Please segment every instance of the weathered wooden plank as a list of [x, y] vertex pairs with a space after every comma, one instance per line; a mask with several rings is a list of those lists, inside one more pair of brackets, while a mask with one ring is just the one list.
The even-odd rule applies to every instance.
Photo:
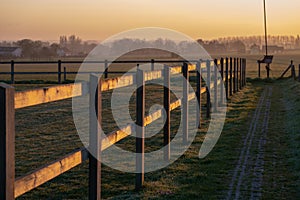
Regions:
[[85, 148], [81, 148], [76, 150], [60, 159], [57, 160], [30, 173], [24, 176], [17, 178], [14, 185], [15, 185], [15, 192], [14, 197], [16, 198], [29, 191], [56, 177], [80, 164], [84, 161], [87, 160], [88, 156], [87, 150]]
[[202, 87], [201, 90], [201, 94], [206, 93], [207, 89], [206, 87]]
[[32, 106], [50, 102], [66, 99], [74, 97], [83, 95], [83, 94], [87, 93], [87, 84], [85, 83], [76, 83], [74, 84], [69, 84], [50, 87], [45, 87], [45, 88], [29, 90], [18, 92], [15, 93], [15, 109], [17, 109]]
[[10, 200], [14, 199], [14, 190], [15, 168], [15, 120], [14, 97], [14, 89], [12, 86], [5, 84], [0, 84], [0, 199], [5, 199]]
[[195, 64], [189, 64], [188, 67], [188, 71], [193, 71], [197, 70], [197, 69]]
[[117, 131], [112, 132], [106, 135], [106, 138], [102, 138], [101, 150], [103, 151], [108, 148], [114, 144], [118, 142], [135, 132], [135, 128], [134, 124], [130, 124], [125, 127]]
[[157, 71], [153, 71], [145, 72], [145, 81], [148, 81], [157, 79], [162, 78], [163, 72], [162, 74], [162, 70], [155, 70]]
[[171, 74], [173, 75], [178, 74], [182, 72], [182, 66], [173, 66], [175, 67], [171, 67], [170, 70]]
[[134, 75], [124, 75], [124, 76], [108, 79], [102, 81], [102, 87], [101, 91], [105, 91], [112, 90], [118, 88], [129, 86], [135, 84], [135, 79]]

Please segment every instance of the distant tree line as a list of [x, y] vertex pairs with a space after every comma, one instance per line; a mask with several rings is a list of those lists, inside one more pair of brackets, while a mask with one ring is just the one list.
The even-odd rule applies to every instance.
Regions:
[[0, 42], [0, 47], [20, 47], [22, 50], [22, 57], [25, 58], [35, 59], [46, 58], [53, 58], [69, 56], [85, 56], [98, 44], [94, 43], [82, 42], [82, 40], [74, 35], [68, 36], [70, 37], [62, 36], [60, 38], [60, 43], [52, 43], [38, 40], [24, 39], [13, 42], [9, 42], [5, 41]]
[[[84, 41], [75, 35], [68, 36], [60, 36], [59, 42], [52, 43], [38, 40], [24, 39], [13, 42], [4, 41], [0, 42], [0, 47], [10, 47], [14, 46], [22, 48], [22, 57], [27, 58], [36, 59], [45, 58], [49, 59], [53, 58], [70, 56], [73, 57], [84, 57], [88, 55], [90, 51], [98, 45], [96, 42], [90, 42]], [[231, 37], [219, 38], [215, 40], [206, 40], [198, 39], [197, 41], [209, 54], [227, 54], [232, 53], [239, 54], [250, 53], [251, 48], [255, 47], [260, 51], [262, 51], [264, 47], [264, 36], [250, 36], [248, 37]], [[124, 52], [129, 52], [139, 48], [142, 48], [147, 45], [158, 47], [162, 47], [166, 49], [179, 49], [182, 51], [190, 52], [194, 49], [197, 49], [194, 42], [181, 41], [171, 41], [173, 40], [159, 38], [155, 40], [147, 40], [124, 38], [108, 44], [99, 44], [98, 49], [104, 52], [109, 53], [116, 54]], [[300, 48], [300, 37], [288, 36], [268, 36], [269, 44], [274, 45], [275, 44], [286, 49], [291, 49]]]

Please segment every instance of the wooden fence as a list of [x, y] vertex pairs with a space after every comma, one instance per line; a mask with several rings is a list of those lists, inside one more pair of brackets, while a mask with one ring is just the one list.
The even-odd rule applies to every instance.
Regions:
[[297, 78], [295, 66], [293, 62], [293, 60], [291, 60], [291, 63], [287, 68], [282, 74], [280, 77], [281, 78], [283, 78], [288, 71], [291, 70], [291, 78], [296, 79], [294, 80], [298, 80], [299, 83], [300, 81], [300, 63], [298, 66], [298, 76]]
[[[68, 74], [87, 73], [91, 73], [93, 72], [85, 71], [87, 72], [67, 71], [67, 67], [63, 67], [64, 64], [82, 64], [83, 62], [87, 63], [96, 64], [102, 64], [106, 70], [103, 72], [105, 78], [108, 78], [108, 74], [111, 72], [108, 72], [108, 65], [111, 63], [134, 63], [137, 61], [111, 61], [111, 62], [106, 60], [104, 61], [60, 61], [62, 60], [54, 61], [17, 61], [11, 60], [10, 62], [6, 61], [7, 62], [0, 62], [0, 64], [5, 65], [10, 65], [10, 71], [8, 72], [0, 72], [0, 75], [10, 75], [10, 83], [13, 84], [15, 83], [15, 75], [57, 75], [57, 81], [59, 84], [63, 82], [61, 81], [66, 81], [67, 77]], [[17, 65], [30, 65], [35, 66], [41, 64], [48, 64], [57, 65], [57, 71], [40, 71], [34, 72], [23, 70], [18, 72], [15, 70]], [[115, 71], [114, 74], [119, 74], [124, 72], [119, 71]], [[141, 61], [144, 62], [146, 61]]]
[[[183, 142], [186, 142], [188, 134], [187, 130], [188, 126], [187, 122], [189, 101], [195, 98], [198, 100], [200, 111], [197, 115], [197, 120], [201, 121], [201, 94], [206, 93], [207, 104], [206, 115], [209, 117], [211, 106], [210, 94], [208, 89], [214, 88], [216, 93], [213, 106], [215, 110], [225, 99], [241, 89], [246, 83], [246, 60], [238, 58], [223, 58], [219, 60], [191, 63], [183, 63], [183, 66], [179, 66], [169, 67], [165, 66], [163, 70], [149, 71], [143, 71], [138, 69], [136, 74], [128, 75], [111, 79], [98, 79], [97, 75], [91, 74], [89, 83], [84, 82], [16, 92], [13, 86], [2, 83], [0, 85], [0, 199], [14, 199], [46, 182], [79, 165], [89, 159], [89, 199], [101, 199], [101, 152], [121, 140], [125, 138], [135, 131], [138, 136], [144, 136], [144, 127], [150, 124], [161, 117], [161, 110], [156, 111], [145, 117], [145, 87], [144, 83], [151, 80], [163, 78], [166, 85], [170, 85], [170, 76], [182, 73], [189, 81], [189, 72], [196, 71], [196, 77], [197, 84], [196, 93], [188, 93], [187, 89], [183, 90], [183, 97], [173, 102], [170, 102], [170, 90], [166, 86], [164, 89], [164, 108], [166, 111], [166, 122], [164, 126], [164, 144], [170, 143], [170, 112], [175, 109], [181, 106], [183, 111]], [[90, 122], [90, 141], [88, 149], [84, 148], [76, 149], [65, 156], [15, 179], [15, 109], [20, 109], [26, 107], [70, 98], [88, 94], [92, 95], [89, 89], [98, 84], [96, 96], [89, 98], [97, 101], [90, 103], [90, 109], [96, 110], [96, 113], [101, 113], [102, 105], [102, 92], [108, 91], [113, 89], [136, 84], [142, 86], [137, 89], [136, 108], [136, 120], [137, 128], [132, 124], [106, 135], [106, 138], [100, 138], [98, 131], [98, 123]], [[136, 175], [136, 190], [140, 189], [144, 181], [144, 137], [137, 137], [136, 140], [136, 152], [140, 153], [136, 163], [137, 170], [141, 172]], [[216, 78], [219, 71], [225, 84], [225, 92], [221, 87], [223, 80]], [[201, 83], [203, 73], [207, 73], [207, 78], [206, 85]], [[164, 157], [167, 161], [170, 157], [170, 149], [166, 149]], [[97, 115], [100, 124], [102, 115]], [[186, 82], [183, 86], [187, 88]], [[215, 77], [212, 81], [210, 77]]]

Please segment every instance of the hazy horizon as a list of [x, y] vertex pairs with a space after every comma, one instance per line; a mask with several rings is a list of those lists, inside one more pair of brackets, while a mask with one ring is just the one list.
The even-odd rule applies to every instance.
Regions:
[[[198, 40], [196, 39], [201, 39], [205, 41], [209, 41], [218, 40], [224, 38], [228, 39], [231, 38], [239, 38], [246, 37], [244, 38], [251, 37], [264, 37], [264, 35], [247, 35], [243, 36], [239, 35], [234, 35], [230, 36], [222, 36], [211, 38], [203, 38], [197, 37], [192, 39]], [[25, 39], [29, 39], [35, 41], [39, 41], [53, 43], [59, 43], [59, 37], [62, 36], [71, 36], [69, 35], [62, 34], [56, 39], [48, 39], [30, 38], [31, 37], [25, 38], [20, 38], [13, 40], [7, 40], [3, 39], [2, 41], [0, 38], [0, 42], [5, 42], [3, 41], [10, 42], [14, 42]], [[74, 35], [78, 37], [84, 42], [94, 42], [101, 43], [103, 40], [81, 38], [80, 35], [72, 34], [70, 35]], [[280, 37], [284, 36], [285, 37], [293, 37], [298, 38], [296, 37], [300, 36], [300, 32], [299, 34], [293, 35], [270, 35], [270, 34], [267, 36], [275, 37], [279, 36]], [[161, 38], [164, 39], [166, 38]], [[134, 39], [133, 37], [132, 39]], [[180, 42], [179, 40], [178, 42]]]
[[[1, 31], [0, 40], [5, 40], [14, 41], [20, 39], [27, 38], [35, 40], [52, 41], [58, 41], [60, 34], [67, 35], [76, 34], [84, 40], [92, 40], [101, 41], [117, 33], [132, 29], [146, 27], [159, 27], [171, 29], [181, 32], [195, 39], [200, 38], [207, 40], [217, 38], [231, 36], [243, 36], [260, 35], [264, 34], [263, 25], [263, 0], [242, 1], [238, 0], [208, 0], [200, 1], [196, 0], [178, 1], [165, 0], [161, 1], [145, 0], [141, 1], [135, 0], [117, 0], [113, 1], [105, 0], [100, 1], [94, 0], [83, 1], [79, 0], [67, 1], [69, 0], [61, 1], [56, 0], [46, 1], [29, 0], [25, 2], [20, 0], [3, 0], [1, 4], [2, 8], [0, 26], [3, 27]], [[296, 0], [288, 0], [284, 1], [276, 0], [267, 0], [268, 22], [268, 35], [295, 35], [300, 34], [300, 27], [297, 21], [300, 16], [298, 9], [300, 6], [300, 1]]]

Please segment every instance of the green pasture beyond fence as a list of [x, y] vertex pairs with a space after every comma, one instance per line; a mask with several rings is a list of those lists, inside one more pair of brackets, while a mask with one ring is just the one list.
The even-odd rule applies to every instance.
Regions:
[[[154, 70], [144, 71], [139, 69], [134, 73], [120, 77], [99, 79], [96, 74], [90, 74], [90, 81], [72, 84], [63, 84], [44, 88], [15, 92], [15, 88], [11, 85], [0, 83], [0, 199], [5, 199], [9, 200], [14, 199], [88, 160], [89, 160], [89, 199], [101, 199], [101, 152], [135, 132], [140, 136], [136, 138], [136, 151], [141, 158], [137, 159], [136, 164], [137, 171], [142, 172], [136, 174], [136, 189], [138, 190], [143, 186], [144, 180], [144, 128], [156, 120], [162, 117], [162, 109], [145, 116], [145, 82], [162, 78], [166, 86], [170, 85], [170, 79], [172, 75], [181, 74], [188, 80], [191, 72], [196, 73], [196, 92], [189, 93], [187, 81], [183, 81], [183, 96], [172, 103], [170, 99], [171, 92], [169, 88], [164, 87], [164, 103], [163, 108], [166, 112], [166, 122], [163, 129], [164, 139], [164, 145], [169, 144], [170, 140], [170, 123], [171, 111], [179, 107], [182, 109], [182, 120], [183, 124], [182, 137], [182, 142], [185, 143], [188, 137], [188, 114], [189, 101], [196, 98], [200, 109], [197, 113], [197, 120], [201, 121], [201, 95], [206, 93], [206, 117], [209, 118], [211, 109], [217, 109], [223, 106], [226, 99], [244, 87], [246, 83], [246, 60], [240, 58], [220, 59], [221, 60], [196, 61], [189, 63], [183, 62], [182, 65], [170, 66], [165, 65], [162, 70]], [[28, 173], [20, 177], [15, 178], [15, 110], [27, 107], [89, 94], [91, 99], [96, 99], [96, 101], [90, 105], [90, 113], [96, 110], [99, 122], [101, 125], [102, 93], [112, 90], [116, 88], [125, 87], [131, 85], [138, 85], [136, 93], [136, 122], [113, 132], [106, 134], [106, 138], [101, 138], [97, 128], [98, 122], [90, 122], [90, 141], [88, 149], [84, 148], [76, 149], [63, 157]], [[168, 161], [170, 157], [170, 148], [165, 148], [164, 160]], [[60, 69], [62, 61], [58, 61], [58, 82], [60, 82], [61, 69]], [[98, 85], [96, 95], [92, 97], [90, 89]], [[202, 85], [202, 75], [206, 75], [206, 83]], [[11, 62], [12, 69], [15, 64], [25, 63], [23, 62]], [[173, 63], [179, 61], [161, 61], [161, 63]], [[145, 61], [132, 61], [137, 64], [147, 62]], [[214, 92], [213, 99], [211, 99], [211, 88]], [[93, 157], [91, 151], [98, 159]], [[155, 64], [153, 60], [148, 62]], [[14, 74], [12, 73], [12, 83]], [[108, 63], [104, 61], [99, 63]], [[126, 63], [131, 61], [123, 61]], [[219, 72], [221, 76], [217, 75]]]

